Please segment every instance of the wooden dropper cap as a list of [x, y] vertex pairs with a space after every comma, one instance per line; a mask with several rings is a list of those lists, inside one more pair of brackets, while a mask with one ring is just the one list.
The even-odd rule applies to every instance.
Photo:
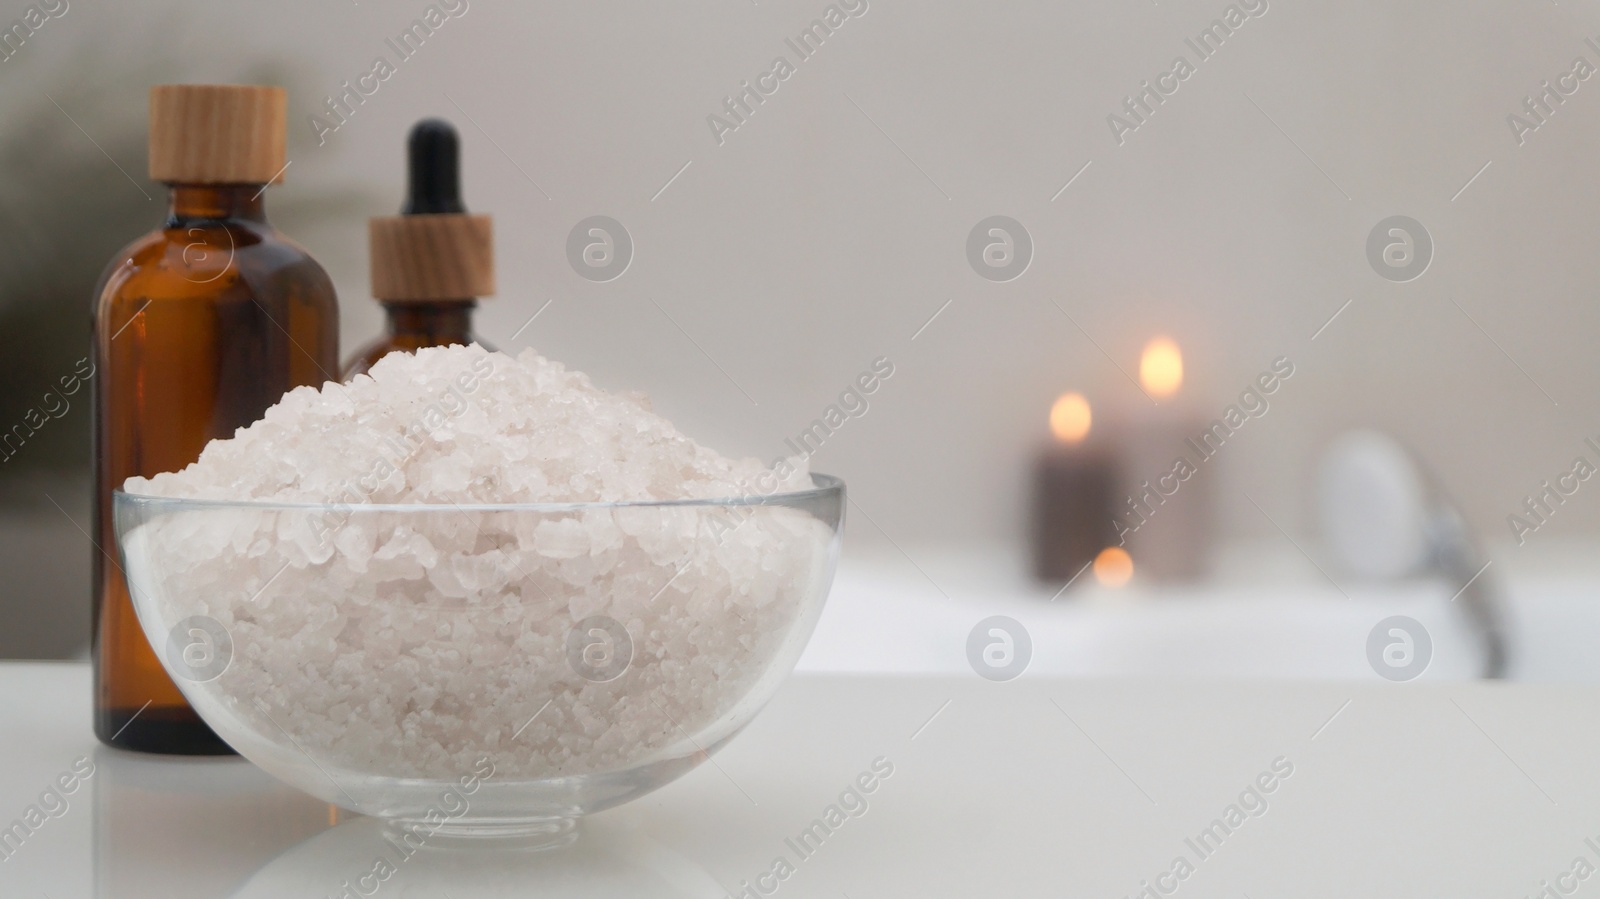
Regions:
[[284, 89], [266, 85], [153, 85], [149, 95], [149, 175], [154, 180], [167, 183], [202, 184], [255, 184], [280, 182], [286, 163], [287, 98]]
[[470, 299], [495, 293], [491, 216], [467, 214], [460, 195], [459, 139], [454, 127], [441, 119], [426, 119], [415, 124], [408, 138], [408, 195], [399, 216], [369, 219], [370, 271], [373, 297], [383, 301], [430, 301]]

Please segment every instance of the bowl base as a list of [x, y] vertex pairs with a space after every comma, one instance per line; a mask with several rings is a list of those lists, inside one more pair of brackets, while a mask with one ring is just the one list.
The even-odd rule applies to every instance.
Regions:
[[426, 841], [427, 848], [469, 848], [477, 846], [496, 849], [511, 848], [532, 851], [561, 848], [572, 844], [579, 835], [577, 819], [572, 817], [538, 817], [534, 818], [487, 818], [463, 819], [436, 824], [420, 819], [397, 818], [385, 821], [385, 830], [396, 836], [417, 833], [418, 829], [429, 831]]

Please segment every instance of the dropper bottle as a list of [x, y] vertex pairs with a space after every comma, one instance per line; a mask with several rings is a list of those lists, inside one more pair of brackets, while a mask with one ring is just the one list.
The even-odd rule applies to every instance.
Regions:
[[472, 316], [479, 297], [494, 294], [493, 240], [491, 216], [467, 214], [460, 191], [459, 138], [455, 128], [442, 119], [423, 119], [412, 128], [408, 140], [408, 194], [399, 215], [369, 219], [370, 269], [373, 296], [384, 306], [387, 333], [356, 352], [344, 366], [344, 380], [366, 372], [389, 352], [408, 352], [427, 347], [473, 344], [491, 348], [472, 333]]

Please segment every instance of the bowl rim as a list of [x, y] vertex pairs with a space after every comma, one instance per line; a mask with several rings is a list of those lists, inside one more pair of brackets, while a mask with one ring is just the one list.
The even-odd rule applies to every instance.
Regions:
[[845, 493], [845, 482], [840, 478], [820, 472], [810, 472], [816, 487], [801, 490], [725, 497], [649, 500], [508, 503], [462, 503], [446, 502], [424, 503], [304, 502], [249, 499], [241, 500], [176, 497], [128, 492], [119, 487], [112, 491], [113, 503], [133, 503], [143, 506], [183, 509], [228, 509], [262, 511], [354, 512], [371, 513], [417, 513], [435, 511], [484, 512], [567, 512], [602, 509], [668, 507], [710, 507], [788, 505]]

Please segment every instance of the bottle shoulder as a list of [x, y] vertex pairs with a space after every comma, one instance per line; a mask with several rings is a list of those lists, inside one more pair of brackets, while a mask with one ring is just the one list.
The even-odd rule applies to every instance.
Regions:
[[347, 382], [358, 374], [366, 374], [377, 361], [390, 352], [408, 348], [397, 345], [391, 335], [381, 335], [366, 342], [350, 353], [341, 367], [341, 380]]
[[331, 308], [336, 302], [333, 284], [325, 269], [306, 249], [268, 224], [237, 220], [186, 223], [159, 227], [131, 241], [114, 255], [103, 271], [96, 292], [97, 307], [121, 298], [150, 299], [212, 298], [225, 294], [252, 296], [265, 292], [291, 292]]

